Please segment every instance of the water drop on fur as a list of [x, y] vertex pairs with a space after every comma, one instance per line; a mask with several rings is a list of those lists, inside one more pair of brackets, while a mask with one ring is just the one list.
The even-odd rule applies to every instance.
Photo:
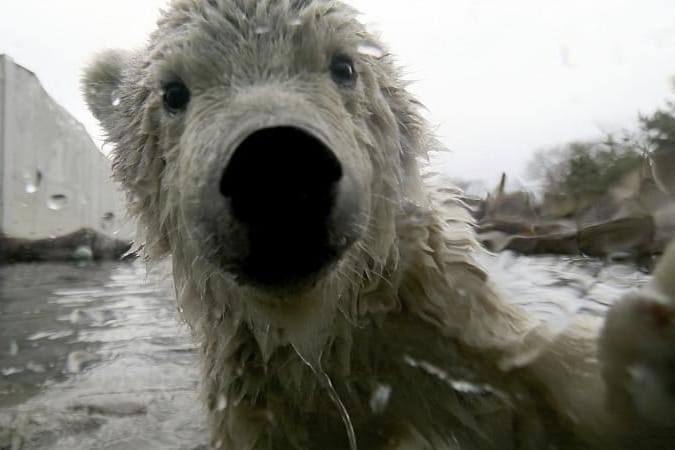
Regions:
[[113, 107], [116, 107], [120, 105], [121, 101], [117, 91], [113, 91], [111, 94], [111, 103]]
[[364, 42], [357, 45], [357, 52], [362, 55], [369, 56], [373, 57], [377, 59], [382, 58], [385, 54], [384, 50], [378, 46], [373, 44]]
[[386, 409], [388, 405], [392, 389], [390, 385], [380, 384], [375, 389], [372, 394], [370, 399], [370, 403], [371, 411], [375, 414], [379, 414], [383, 413]]
[[258, 25], [255, 30], [255, 34], [258, 35], [260, 35], [265, 34], [270, 32], [270, 27], [266, 25]]
[[221, 412], [227, 407], [227, 399], [224, 394], [220, 394], [218, 397], [216, 405], [216, 411]]

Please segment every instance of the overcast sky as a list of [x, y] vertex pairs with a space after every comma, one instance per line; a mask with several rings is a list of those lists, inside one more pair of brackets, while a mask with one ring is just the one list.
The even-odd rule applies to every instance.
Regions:
[[[364, 20], [379, 32], [400, 60], [413, 84], [412, 89], [428, 108], [428, 115], [442, 140], [452, 151], [442, 159], [442, 166], [455, 176], [495, 181], [502, 170], [520, 176], [533, 150], [577, 139], [591, 138], [635, 124], [637, 112], [649, 112], [671, 98], [671, 79], [675, 72], [675, 0], [351, 0], [352, 4], [365, 13]], [[81, 68], [96, 50], [108, 47], [136, 47], [142, 45], [165, 0], [0, 0], [0, 51], [36, 73], [49, 93], [83, 122], [96, 140], [101, 133], [80, 99], [78, 81]]]

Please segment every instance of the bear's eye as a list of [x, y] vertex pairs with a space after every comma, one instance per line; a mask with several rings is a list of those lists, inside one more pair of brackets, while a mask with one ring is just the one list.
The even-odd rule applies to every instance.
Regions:
[[351, 58], [344, 56], [336, 56], [331, 63], [330, 70], [333, 80], [339, 85], [347, 87], [351, 87], [355, 86], [358, 76], [354, 66], [353, 60]]
[[190, 99], [190, 93], [187, 87], [181, 82], [172, 82], [165, 85], [163, 92], [163, 101], [165, 109], [170, 113], [174, 114], [185, 110]]

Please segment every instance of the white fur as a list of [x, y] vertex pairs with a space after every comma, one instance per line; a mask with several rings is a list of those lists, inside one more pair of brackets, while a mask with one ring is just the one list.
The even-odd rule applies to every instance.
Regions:
[[[115, 147], [114, 174], [129, 193], [131, 210], [139, 217], [149, 257], [158, 259], [171, 254], [179, 304], [202, 347], [203, 390], [215, 446], [222, 449], [344, 449], [357, 444], [360, 449], [516, 449], [639, 448], [673, 447], [673, 424], [651, 425], [629, 402], [614, 411], [606, 406], [606, 387], [596, 355], [599, 323], [581, 318], [562, 334], [556, 336], [524, 311], [504, 300], [472, 257], [480, 250], [458, 190], [420, 177], [419, 162], [436, 144], [386, 50], [381, 58], [356, 51], [361, 43], [384, 47], [360, 25], [353, 10], [333, 0], [176, 0], [163, 15], [146, 48], [133, 52], [104, 52], [85, 74], [85, 93], [91, 109], [101, 121]], [[204, 195], [240, 128], [249, 123], [311, 123], [327, 140], [344, 165], [358, 179], [366, 212], [359, 223], [364, 235], [312, 288], [279, 294], [239, 283], [213, 261], [213, 255], [225, 250], [216, 234], [203, 231], [212, 214]], [[339, 89], [326, 74], [326, 63], [335, 51], [353, 53], [359, 74], [358, 85], [352, 90]], [[178, 76], [193, 92], [186, 113], [170, 117], [162, 109], [162, 85]], [[611, 361], [615, 353], [609, 344], [607, 354]], [[626, 333], [631, 323], [619, 326]]]

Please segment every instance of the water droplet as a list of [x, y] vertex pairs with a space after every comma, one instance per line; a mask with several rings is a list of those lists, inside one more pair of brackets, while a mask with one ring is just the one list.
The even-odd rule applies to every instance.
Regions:
[[102, 215], [101, 220], [101, 228], [106, 231], [113, 227], [115, 219], [115, 214], [112, 212], [107, 212]]
[[373, 392], [370, 399], [370, 405], [371, 409], [374, 414], [380, 414], [384, 412], [388, 404], [392, 390], [391, 386], [382, 384], [377, 386]]
[[120, 105], [121, 101], [121, 100], [117, 91], [115, 89], [111, 94], [111, 102], [113, 107], [116, 107]]
[[42, 180], [42, 174], [40, 170], [36, 170], [34, 174], [28, 172], [24, 172], [23, 176], [24, 184], [24, 191], [30, 194], [34, 193], [38, 191]]
[[9, 354], [12, 356], [16, 356], [17, 355], [19, 351], [19, 347], [17, 342], [16, 341], [12, 339], [13, 340], [10, 340], [9, 350]]
[[49, 209], [54, 210], [59, 210], [66, 206], [68, 202], [67, 196], [63, 194], [56, 194], [49, 197], [47, 201], [47, 205]]
[[369, 56], [373, 57], [377, 59], [382, 58], [385, 54], [384, 50], [375, 44], [365, 42], [357, 45], [357, 52], [362, 55]]
[[260, 35], [268, 33], [271, 31], [269, 26], [265, 25], [258, 25], [255, 30], [255, 34]]
[[227, 406], [227, 399], [224, 394], [222, 394], [218, 396], [216, 407], [216, 411], [220, 412], [224, 411]]

